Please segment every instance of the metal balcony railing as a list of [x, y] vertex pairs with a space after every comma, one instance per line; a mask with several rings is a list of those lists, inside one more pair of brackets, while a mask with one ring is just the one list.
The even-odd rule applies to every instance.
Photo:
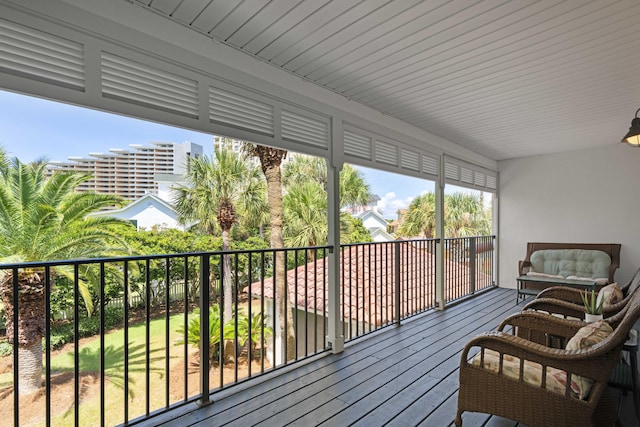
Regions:
[[[0, 283], [5, 283], [7, 326], [18, 325], [18, 333], [32, 327], [43, 342], [43, 381], [39, 399], [21, 393], [25, 376], [34, 368], [23, 364], [19, 351], [13, 351], [10, 369], [0, 375], [0, 403], [13, 408], [13, 415], [5, 414], [4, 423], [18, 425], [99, 425], [132, 424], [190, 402], [210, 403], [210, 391], [222, 389], [329, 349], [327, 341], [328, 309], [328, 246], [316, 247], [141, 256], [0, 265]], [[345, 340], [351, 340], [436, 307], [437, 238], [405, 241], [342, 245], [339, 256], [340, 314]], [[450, 302], [494, 285], [493, 236], [443, 240], [445, 300]], [[25, 347], [23, 334], [10, 333], [13, 350]], [[93, 307], [84, 303], [84, 287], [89, 286]], [[39, 330], [38, 317], [28, 313], [45, 313]], [[67, 301], [70, 307], [60, 309], [60, 300]], [[30, 309], [41, 303], [41, 311]]]

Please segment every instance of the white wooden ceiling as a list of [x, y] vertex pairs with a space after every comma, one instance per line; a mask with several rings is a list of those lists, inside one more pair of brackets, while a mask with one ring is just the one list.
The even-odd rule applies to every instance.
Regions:
[[129, 0], [151, 12], [162, 15], [311, 82], [497, 160], [585, 148], [619, 143], [640, 103], [640, 30], [640, 0], [427, 0]]

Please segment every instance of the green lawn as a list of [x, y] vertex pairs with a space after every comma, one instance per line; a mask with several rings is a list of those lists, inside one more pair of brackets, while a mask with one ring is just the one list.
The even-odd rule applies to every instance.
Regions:
[[[107, 424], [112, 425], [124, 422], [124, 350], [126, 344], [129, 352], [129, 385], [129, 420], [146, 413], [146, 351], [147, 347], [145, 335], [146, 325], [142, 323], [129, 328], [128, 342], [124, 343], [124, 329], [119, 329], [106, 334], [104, 339], [105, 375], [108, 379], [105, 388], [105, 409]], [[150, 391], [149, 407], [151, 412], [165, 406], [165, 392], [166, 328], [165, 318], [152, 320], [149, 325]], [[100, 339], [97, 337], [79, 347], [80, 373], [92, 373], [99, 376], [100, 368]], [[91, 397], [81, 397], [80, 412], [80, 425], [99, 425], [100, 413], [99, 381], [95, 386], [89, 387], [97, 392]], [[169, 352], [170, 366], [178, 363], [183, 364], [184, 346], [174, 346], [175, 341], [182, 337], [175, 331], [183, 325], [184, 315], [180, 314], [170, 317], [169, 335], [170, 339]], [[74, 365], [74, 350], [54, 356], [51, 361], [52, 377], [59, 374], [73, 373]], [[74, 417], [73, 395], [71, 391], [71, 396], [66, 396], [68, 403], [67, 408], [53, 407], [52, 412], [64, 411], [52, 417], [52, 425], [72, 425]], [[11, 372], [0, 375], [0, 387], [11, 385], [13, 380]]]

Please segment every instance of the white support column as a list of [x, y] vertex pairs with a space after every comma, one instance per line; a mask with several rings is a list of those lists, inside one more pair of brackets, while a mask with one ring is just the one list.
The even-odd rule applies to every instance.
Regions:
[[435, 200], [436, 228], [435, 232], [439, 242], [436, 247], [436, 310], [442, 310], [445, 308], [445, 296], [444, 289], [445, 285], [444, 258], [444, 188], [445, 184], [444, 173], [444, 156], [441, 156], [440, 175], [435, 187]]
[[344, 337], [340, 306], [340, 203], [340, 185], [339, 174], [343, 164], [343, 131], [341, 121], [334, 117], [332, 121], [332, 154], [327, 163], [328, 225], [328, 245], [333, 248], [328, 255], [328, 331], [327, 340], [334, 354], [344, 351]]
[[492, 193], [492, 233], [496, 238], [493, 243], [494, 247], [493, 267], [495, 285], [498, 285], [500, 283], [499, 276], [499, 256], [500, 246], [498, 240], [499, 220], [500, 222], [499, 210], [499, 197], [497, 193]]

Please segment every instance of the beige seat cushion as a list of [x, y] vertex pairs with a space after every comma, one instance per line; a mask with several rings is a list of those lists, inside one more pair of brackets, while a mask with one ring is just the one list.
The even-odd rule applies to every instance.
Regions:
[[[563, 395], [565, 394], [567, 379], [567, 375], [565, 371], [551, 367], [547, 367], [546, 374], [546, 389]], [[542, 387], [542, 365], [526, 360], [525, 359], [522, 378], [524, 382], [538, 387]], [[484, 361], [481, 365], [481, 353], [476, 354], [472, 360], [472, 365], [480, 367], [481, 366], [490, 371], [498, 373], [500, 364], [500, 353], [487, 349], [484, 352]], [[520, 377], [520, 359], [511, 355], [503, 354], [503, 362], [502, 375], [518, 381]], [[581, 383], [574, 380], [578, 376], [572, 376], [571, 389], [571, 396], [582, 399], [590, 390], [590, 384], [587, 390], [581, 389]]]
[[[606, 338], [612, 331], [611, 325], [603, 321], [599, 321], [583, 326], [567, 344], [567, 350], [579, 350], [595, 344]], [[546, 389], [564, 395], [567, 383], [567, 372], [547, 365], [546, 372]], [[493, 372], [499, 373], [500, 361], [500, 353], [486, 348], [482, 359], [482, 352], [477, 353], [472, 360], [472, 365], [485, 368]], [[522, 380], [529, 384], [540, 387], [542, 386], [542, 365], [525, 359], [523, 366]], [[571, 395], [580, 399], [587, 399], [592, 385], [592, 380], [576, 375], [571, 375]], [[520, 377], [520, 359], [512, 355], [504, 354], [503, 361], [502, 374], [518, 381]]]

